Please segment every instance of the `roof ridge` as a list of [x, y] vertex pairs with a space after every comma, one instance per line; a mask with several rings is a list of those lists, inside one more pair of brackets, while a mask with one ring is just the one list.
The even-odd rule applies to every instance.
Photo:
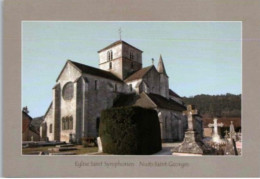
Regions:
[[106, 70], [102, 70], [98, 68], [91, 66], [81, 63], [75, 61], [69, 60], [67, 61], [69, 61], [73, 63], [74, 63], [85, 66], [99, 70], [104, 71]]
[[139, 71], [139, 73], [143, 70], [148, 70], [143, 74], [141, 75], [140, 79], [141, 78], [147, 74], [150, 70], [150, 68], [151, 70], [153, 66], [155, 69], [154, 65], [150, 65], [150, 66], [145, 67], [133, 73], [124, 80], [125, 82], [132, 81], [138, 79], [140, 78], [138, 78], [131, 79], [131, 77], [132, 77], [138, 73]]
[[[94, 67], [80, 63], [73, 61], [70, 60], [70, 61], [72, 64], [73, 65], [81, 71], [81, 73], [90, 74], [95, 76], [99, 76], [105, 78], [107, 78], [113, 80], [122, 82], [122, 80], [112, 73], [108, 71], [104, 70]], [[89, 72], [91, 73], [85, 72], [89, 70], [90, 70]], [[95, 74], [98, 73], [100, 74]]]

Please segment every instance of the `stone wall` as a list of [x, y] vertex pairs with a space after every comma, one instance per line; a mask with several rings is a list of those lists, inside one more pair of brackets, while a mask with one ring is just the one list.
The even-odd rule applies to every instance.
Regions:
[[144, 76], [143, 80], [148, 86], [150, 93], [160, 94], [160, 75], [155, 68], [153, 68]]
[[[97, 137], [98, 133], [97, 132], [98, 126], [97, 121], [100, 117], [101, 111], [105, 109], [111, 108], [113, 105], [113, 101], [116, 97], [119, 92], [125, 92], [127, 87], [126, 87], [124, 83], [116, 82], [115, 81], [102, 78], [90, 75], [84, 75], [84, 77], [88, 79], [88, 91], [85, 95], [85, 114], [84, 118], [86, 127], [86, 135], [90, 137]], [[97, 83], [97, 89], [95, 89], [95, 80]], [[117, 86], [115, 91], [115, 85]]]
[[50, 130], [50, 125], [48, 131], [54, 133], [54, 140], [59, 141], [60, 141], [60, 127], [61, 111], [61, 88], [59, 83], [58, 86], [57, 84], [53, 90], [53, 104], [54, 110], [53, 108], [54, 122], [52, 126]]
[[[105, 50], [99, 52], [99, 68], [103, 70], [109, 71], [121, 79], [125, 79], [127, 77], [132, 73], [142, 68], [142, 52], [128, 45], [124, 44], [121, 43]], [[108, 58], [108, 52], [111, 52], [111, 50], [113, 54], [111, 59]]]
[[100, 69], [103, 69], [101, 65], [102, 64], [107, 62], [108, 61], [107, 54], [108, 52], [112, 50], [113, 54], [113, 59], [121, 58], [122, 56], [122, 44], [118, 44], [118, 45], [112, 47], [100, 52], [99, 55], [99, 61]]
[[22, 135], [23, 141], [40, 141], [40, 135], [39, 135], [32, 131], [28, 128], [26, 130]]
[[[99, 68], [103, 70], [109, 71], [110, 72], [116, 76], [121, 79], [123, 79], [123, 70], [122, 65], [123, 67], [123, 62], [122, 57], [121, 57], [114, 59], [110, 61], [108, 61], [104, 63], [99, 65]], [[110, 64], [108, 63], [112, 63], [112, 67], [111, 70], [109, 66]]]
[[[41, 138], [44, 138], [42, 139], [53, 141], [54, 139], [54, 132], [50, 133], [50, 130], [49, 129], [51, 125], [54, 126], [54, 116], [53, 109], [53, 105], [52, 103], [48, 110], [44, 119], [44, 123], [47, 125], [42, 124], [40, 130]], [[48, 138], [45, 138], [45, 134], [46, 136]]]
[[43, 123], [41, 124], [40, 129], [40, 140], [43, 141], [47, 141], [48, 140], [47, 137], [47, 124], [45, 120], [47, 118], [45, 118]]
[[169, 98], [169, 81], [167, 76], [163, 74], [160, 74], [160, 95], [166, 97], [164, 98]]
[[157, 109], [160, 122], [161, 126], [161, 137], [163, 142], [169, 142], [178, 141], [182, 141], [183, 139], [186, 125], [185, 118], [182, 114], [183, 113], [179, 112], [163, 109]]
[[[74, 66], [69, 63], [68, 62], [60, 77], [57, 82], [60, 83], [60, 87], [61, 89], [59, 94], [60, 106], [57, 105], [57, 111], [60, 111], [60, 115], [56, 117], [58, 122], [59, 120], [59, 125], [57, 122], [57, 126], [59, 126], [59, 135], [60, 133], [59, 139], [60, 141], [64, 141], [69, 142], [70, 138], [70, 135], [75, 136], [76, 136], [76, 111], [77, 85], [77, 80], [81, 75], [81, 74]], [[73, 83], [73, 95], [72, 99], [68, 100], [64, 99], [63, 92], [64, 94], [64, 86], [69, 83]], [[71, 129], [65, 129], [67, 130], [62, 129], [62, 119], [69, 116], [73, 117], [73, 128]]]
[[142, 52], [126, 44], [123, 44], [123, 55], [121, 55], [125, 58], [130, 59], [130, 52], [132, 53], [134, 58], [133, 57], [133, 61], [137, 62], [138, 63], [142, 64]]

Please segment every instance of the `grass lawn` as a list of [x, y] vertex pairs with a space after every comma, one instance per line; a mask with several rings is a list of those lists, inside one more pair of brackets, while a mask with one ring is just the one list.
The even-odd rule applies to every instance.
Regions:
[[37, 155], [38, 152], [42, 151], [44, 152], [59, 153], [73, 152], [76, 154], [74, 155], [79, 155], [84, 154], [97, 152], [98, 151], [98, 147], [87, 147], [85, 148], [81, 145], [75, 145], [74, 147], [78, 148], [76, 149], [78, 150], [74, 150], [63, 152], [56, 152], [50, 151], [47, 149], [55, 148], [55, 146], [36, 147], [34, 148], [23, 148], [22, 150], [22, 154], [27, 155]]

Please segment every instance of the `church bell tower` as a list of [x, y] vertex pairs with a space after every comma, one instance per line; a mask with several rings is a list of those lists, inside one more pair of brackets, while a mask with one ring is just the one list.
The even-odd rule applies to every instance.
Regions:
[[99, 57], [99, 67], [100, 69], [108, 71], [112, 73], [122, 80], [126, 79], [129, 75], [136, 71], [141, 69], [142, 67], [142, 51], [135, 47], [125, 42], [126, 41], [119, 40], [102, 49], [98, 51]]

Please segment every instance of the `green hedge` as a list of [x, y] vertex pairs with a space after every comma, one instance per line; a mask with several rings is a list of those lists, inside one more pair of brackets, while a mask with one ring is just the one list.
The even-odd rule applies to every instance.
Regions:
[[101, 138], [103, 150], [104, 153], [115, 154], [152, 154], [162, 150], [161, 143], [160, 126], [158, 116], [156, 111], [151, 109], [147, 109], [139, 107], [121, 107], [119, 108], [113, 108], [102, 111], [99, 132]]

